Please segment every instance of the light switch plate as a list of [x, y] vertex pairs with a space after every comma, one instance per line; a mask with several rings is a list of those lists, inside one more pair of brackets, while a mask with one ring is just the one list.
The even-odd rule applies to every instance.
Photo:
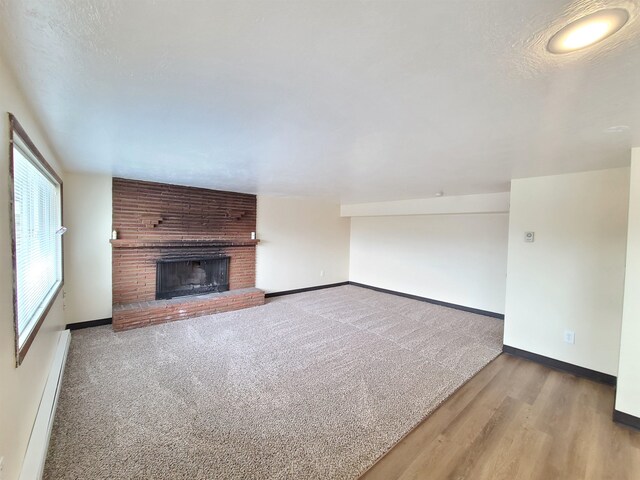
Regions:
[[524, 241], [530, 243], [534, 242], [535, 238], [535, 233], [533, 232], [525, 232], [524, 235]]
[[573, 331], [566, 330], [564, 333], [564, 339], [565, 343], [570, 344], [575, 344], [575, 332]]

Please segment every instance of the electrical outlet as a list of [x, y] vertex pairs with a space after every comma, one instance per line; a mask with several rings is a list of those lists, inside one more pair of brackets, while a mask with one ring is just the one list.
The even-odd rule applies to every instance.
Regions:
[[573, 331], [566, 330], [564, 333], [564, 342], [568, 344], [575, 344], [575, 332]]
[[533, 243], [535, 240], [535, 232], [525, 232], [524, 235], [524, 241], [528, 243]]

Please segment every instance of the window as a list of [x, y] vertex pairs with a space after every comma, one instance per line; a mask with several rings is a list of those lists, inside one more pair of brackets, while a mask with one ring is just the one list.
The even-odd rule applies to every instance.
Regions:
[[45, 160], [15, 118], [10, 114], [11, 129], [10, 172], [12, 181], [11, 198], [12, 211], [14, 303], [14, 320], [16, 339], [16, 360], [18, 365], [22, 362], [39, 328], [61, 288], [63, 282], [62, 259], [62, 234], [65, 230], [62, 226], [62, 181]]

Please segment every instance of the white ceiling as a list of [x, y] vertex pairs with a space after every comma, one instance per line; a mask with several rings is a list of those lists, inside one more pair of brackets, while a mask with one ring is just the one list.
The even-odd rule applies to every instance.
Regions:
[[[511, 178], [629, 165], [629, 147], [640, 145], [640, 6], [636, 0], [566, 2], [561, 0], [273, 1], [0, 0], [0, 41], [3, 56], [19, 80], [67, 170], [108, 173], [119, 176], [262, 194], [310, 195], [337, 198], [344, 203], [430, 197], [442, 189], [447, 195], [507, 191]], [[605, 6], [623, 6], [631, 12], [630, 24], [594, 49], [558, 57], [545, 52], [546, 39], [566, 22]], [[627, 131], [606, 132], [609, 127], [628, 125]]]

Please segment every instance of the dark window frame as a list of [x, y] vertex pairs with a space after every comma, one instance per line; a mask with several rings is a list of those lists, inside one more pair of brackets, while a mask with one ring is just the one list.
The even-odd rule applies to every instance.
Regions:
[[20, 366], [50, 310], [57, 298], [64, 285], [64, 241], [61, 237], [60, 265], [61, 276], [60, 281], [54, 292], [50, 297], [48, 302], [37, 319], [24, 344], [20, 348], [17, 304], [18, 300], [17, 293], [17, 264], [15, 218], [14, 193], [14, 159], [13, 152], [15, 135], [19, 136], [23, 143], [27, 146], [31, 153], [41, 166], [59, 185], [60, 199], [60, 219], [63, 226], [63, 183], [60, 177], [42, 155], [14, 115], [9, 113], [9, 179], [10, 226], [11, 238], [12, 261], [13, 303], [13, 318], [15, 338], [16, 367]]

